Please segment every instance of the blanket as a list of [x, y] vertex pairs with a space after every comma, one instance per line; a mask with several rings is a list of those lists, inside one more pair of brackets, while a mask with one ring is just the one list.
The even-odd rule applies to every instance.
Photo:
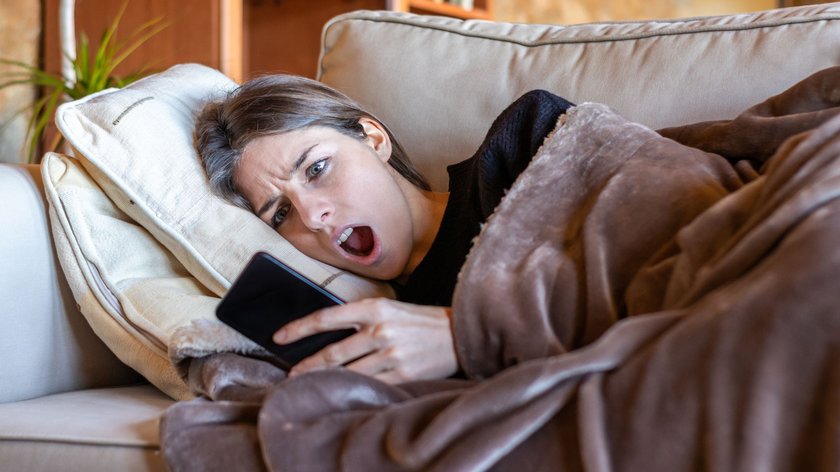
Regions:
[[459, 276], [453, 304], [453, 332], [464, 379], [416, 382], [393, 386], [343, 369], [315, 372], [289, 379], [266, 360], [225, 353], [190, 360], [188, 381], [201, 398], [169, 407], [161, 423], [161, 452], [172, 470], [529, 470], [836, 470], [840, 457], [840, 199], [840, 67], [819, 72], [731, 120], [695, 124], [656, 132], [624, 119], [604, 105], [584, 103], [568, 111], [481, 231]]

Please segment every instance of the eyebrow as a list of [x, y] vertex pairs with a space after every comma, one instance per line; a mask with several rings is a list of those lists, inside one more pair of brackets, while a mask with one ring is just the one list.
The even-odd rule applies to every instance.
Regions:
[[[291, 170], [290, 175], [295, 173], [306, 160], [308, 157], [311, 150], [319, 144], [317, 143], [311, 146], [303, 151], [299, 158], [295, 162]], [[259, 218], [267, 211], [280, 199], [280, 195], [275, 195], [268, 200], [256, 213]]]

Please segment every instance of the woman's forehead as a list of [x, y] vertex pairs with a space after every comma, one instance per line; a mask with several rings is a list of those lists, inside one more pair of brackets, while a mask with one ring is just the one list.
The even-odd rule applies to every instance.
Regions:
[[246, 145], [243, 154], [255, 154], [260, 155], [264, 153], [275, 154], [282, 154], [298, 155], [304, 149], [312, 147], [313, 145], [329, 143], [344, 136], [343, 134], [331, 128], [320, 126], [312, 126], [289, 131], [261, 136], [254, 139]]
[[318, 143], [317, 135], [313, 135], [302, 130], [296, 130], [288, 132], [262, 136], [254, 139], [245, 147], [242, 157], [242, 165], [261, 167], [268, 166], [274, 168], [279, 166], [288, 172], [304, 150], [310, 149]]

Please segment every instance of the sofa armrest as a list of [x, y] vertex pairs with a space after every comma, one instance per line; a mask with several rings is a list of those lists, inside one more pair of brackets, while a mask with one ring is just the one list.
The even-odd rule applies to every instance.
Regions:
[[38, 166], [0, 164], [0, 262], [0, 360], [0, 403], [79, 389], [137, 383], [140, 377], [116, 358], [95, 335], [78, 309], [59, 265], [52, 241], [40, 173]]

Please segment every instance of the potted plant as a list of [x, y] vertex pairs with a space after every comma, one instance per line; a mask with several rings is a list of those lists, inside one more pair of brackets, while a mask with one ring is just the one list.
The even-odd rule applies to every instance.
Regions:
[[[166, 27], [161, 18], [152, 19], [136, 29], [124, 40], [118, 40], [116, 33], [128, 3], [124, 2], [114, 19], [102, 34], [98, 47], [93, 51], [85, 32], [81, 34], [77, 44], [73, 44], [73, 2], [63, 2], [62, 32], [65, 39], [70, 36], [70, 47], [63, 47], [64, 74], [56, 74], [22, 62], [0, 58], [0, 62], [13, 67], [13, 71], [0, 75], [0, 89], [23, 85], [41, 87], [42, 95], [29, 106], [17, 111], [16, 116], [27, 111], [32, 111], [27, 125], [26, 152], [29, 162], [37, 162], [36, 157], [48, 125], [54, 118], [55, 109], [65, 100], [75, 100], [99, 91], [114, 87], [122, 87], [145, 75], [145, 68], [125, 76], [115, 76], [115, 69], [130, 55], [150, 38]], [[52, 142], [45, 146], [46, 150], [58, 150], [63, 143], [63, 137], [57, 132]], [[68, 22], [67, 16], [68, 4], [70, 13]]]

